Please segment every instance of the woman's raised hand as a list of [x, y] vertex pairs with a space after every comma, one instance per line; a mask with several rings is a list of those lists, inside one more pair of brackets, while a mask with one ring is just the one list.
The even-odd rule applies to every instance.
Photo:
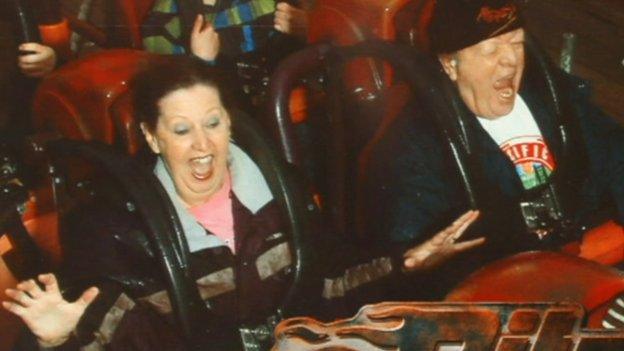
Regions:
[[205, 23], [203, 16], [199, 13], [195, 20], [191, 34], [190, 45], [191, 52], [196, 56], [206, 61], [213, 61], [216, 59], [220, 49], [220, 42], [219, 35], [215, 30], [211, 23]]
[[94, 300], [99, 293], [98, 289], [94, 287], [87, 289], [78, 300], [72, 303], [64, 300], [60, 292], [56, 278], [53, 274], [40, 274], [37, 279], [45, 286], [43, 291], [33, 279], [21, 282], [13, 289], [6, 289], [6, 294], [13, 301], [2, 301], [3, 308], [20, 317], [37, 338], [42, 346], [50, 347], [59, 345], [66, 341], [78, 323], [85, 310]]
[[477, 247], [485, 242], [484, 237], [458, 243], [456, 242], [470, 225], [480, 216], [478, 211], [471, 210], [465, 213], [456, 220], [448, 227], [441, 231], [425, 242], [405, 252], [404, 257], [404, 270], [409, 271], [424, 270], [436, 267], [461, 252]]

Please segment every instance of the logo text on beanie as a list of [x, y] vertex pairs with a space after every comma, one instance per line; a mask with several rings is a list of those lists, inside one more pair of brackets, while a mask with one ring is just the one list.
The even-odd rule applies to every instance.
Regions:
[[516, 9], [515, 5], [508, 5], [501, 8], [493, 9], [487, 6], [482, 7], [477, 18], [477, 22], [497, 23], [510, 20], [515, 17]]

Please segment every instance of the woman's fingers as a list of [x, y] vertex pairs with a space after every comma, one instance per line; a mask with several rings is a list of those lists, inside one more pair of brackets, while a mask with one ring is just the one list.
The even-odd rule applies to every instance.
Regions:
[[43, 295], [43, 292], [37, 283], [32, 279], [28, 280], [29, 281], [24, 282], [24, 291], [25, 291], [31, 296], [36, 299]]
[[91, 287], [83, 292], [83, 293], [80, 297], [76, 302], [84, 306], [85, 308], [93, 302], [98, 295], [99, 293], [99, 289], [95, 287]]
[[460, 238], [469, 226], [477, 219], [479, 215], [479, 211], [470, 210], [461, 217], [457, 227], [451, 237], [454, 241]]
[[50, 273], [46, 273], [48, 274], [41, 274], [38, 276], [38, 280], [43, 284], [44, 284], [45, 290], [46, 292], [51, 293], [49, 292], [56, 293], [60, 293], [57, 280], [54, 274]]
[[18, 316], [22, 316], [26, 313], [26, 309], [18, 304], [6, 301], [3, 301], [2, 304], [3, 307], [10, 312]]
[[457, 253], [469, 250], [475, 247], [482, 245], [486, 240], [483, 236], [479, 238], [475, 239], [458, 243], [457, 243], [453, 245], [453, 249], [454, 253]]
[[437, 261], [443, 261], [448, 259], [457, 253], [468, 250], [477, 246], [482, 245], [485, 241], [484, 237], [459, 243], [454, 242], [461, 237], [466, 230], [479, 216], [479, 211], [471, 210], [463, 214], [449, 226], [435, 235], [424, 243], [406, 251], [403, 256], [404, 260], [404, 264], [407, 269], [413, 268], [435, 256]]
[[434, 236], [434, 244], [439, 245], [445, 243], [452, 243], [460, 237], [471, 224], [475, 221], [479, 214], [479, 211], [470, 210], [463, 214], [457, 219], [449, 226], [444, 229]]
[[[437, 251], [442, 250], [442, 245], [449, 245], [453, 244], [455, 240], [459, 238], [468, 227], [478, 216], [479, 212], [471, 210], [463, 214], [450, 225], [433, 236], [432, 238], [425, 242], [425, 245], [432, 248], [430, 251]], [[404, 254], [404, 257], [411, 255], [416, 250], [421, 250], [421, 244], [417, 247], [409, 250]]]
[[477, 211], [473, 210], [469, 210], [456, 219], [450, 226], [445, 229], [452, 232], [455, 232], [467, 222], [471, 220], [471, 219]]
[[5, 291], [6, 295], [15, 301], [14, 304], [16, 303], [22, 306], [27, 307], [31, 306], [33, 302], [33, 300], [23, 289], [19, 288], [20, 285], [18, 284], [18, 289], [6, 289]]
[[416, 264], [417, 260], [415, 258], [411, 258], [411, 257], [404, 260], [404, 266], [409, 269], [414, 268], [414, 267]]

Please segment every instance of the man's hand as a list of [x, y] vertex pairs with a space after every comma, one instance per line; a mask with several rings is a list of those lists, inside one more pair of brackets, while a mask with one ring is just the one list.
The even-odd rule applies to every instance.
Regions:
[[57, 59], [55, 51], [50, 47], [37, 43], [32, 42], [28, 43], [24, 43], [19, 46], [19, 50], [27, 53], [18, 56], [18, 65], [21, 69], [22, 73], [30, 77], [39, 78], [44, 76], [51, 72], [55, 67]]
[[191, 52], [196, 56], [206, 61], [214, 61], [219, 53], [220, 47], [220, 42], [219, 35], [215, 30], [211, 23], [205, 23], [203, 17], [200, 13], [195, 20], [191, 34], [190, 43]]
[[448, 260], [459, 253], [473, 248], [485, 243], [485, 238], [483, 237], [463, 242], [455, 243], [470, 225], [478, 218], [480, 212], [471, 210], [462, 215], [454, 222], [450, 226], [439, 232], [429, 240], [405, 252], [404, 257], [404, 270], [408, 271], [425, 270], [433, 268]]
[[276, 6], [274, 24], [274, 28], [282, 33], [289, 34], [305, 39], [307, 35], [308, 23], [308, 16], [306, 11], [293, 6], [284, 2], [279, 2]]
[[37, 337], [41, 346], [49, 347], [58, 346], [66, 341], [78, 323], [85, 310], [94, 300], [99, 293], [98, 288], [92, 287], [83, 292], [82, 296], [71, 304], [62, 298], [56, 279], [53, 274], [41, 274], [37, 279], [46, 287], [43, 291], [33, 279], [19, 283], [15, 289], [6, 289], [6, 295], [11, 298], [13, 302], [2, 301], [3, 308], [20, 317], [28, 327]]

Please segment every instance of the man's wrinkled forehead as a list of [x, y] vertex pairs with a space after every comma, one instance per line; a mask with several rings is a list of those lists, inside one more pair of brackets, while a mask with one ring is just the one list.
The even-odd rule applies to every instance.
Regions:
[[519, 7], [515, 0], [436, 0], [431, 24], [429, 28], [429, 33], [432, 52], [438, 54], [451, 53], [476, 44], [484, 40], [498, 36], [522, 27], [522, 23]]

